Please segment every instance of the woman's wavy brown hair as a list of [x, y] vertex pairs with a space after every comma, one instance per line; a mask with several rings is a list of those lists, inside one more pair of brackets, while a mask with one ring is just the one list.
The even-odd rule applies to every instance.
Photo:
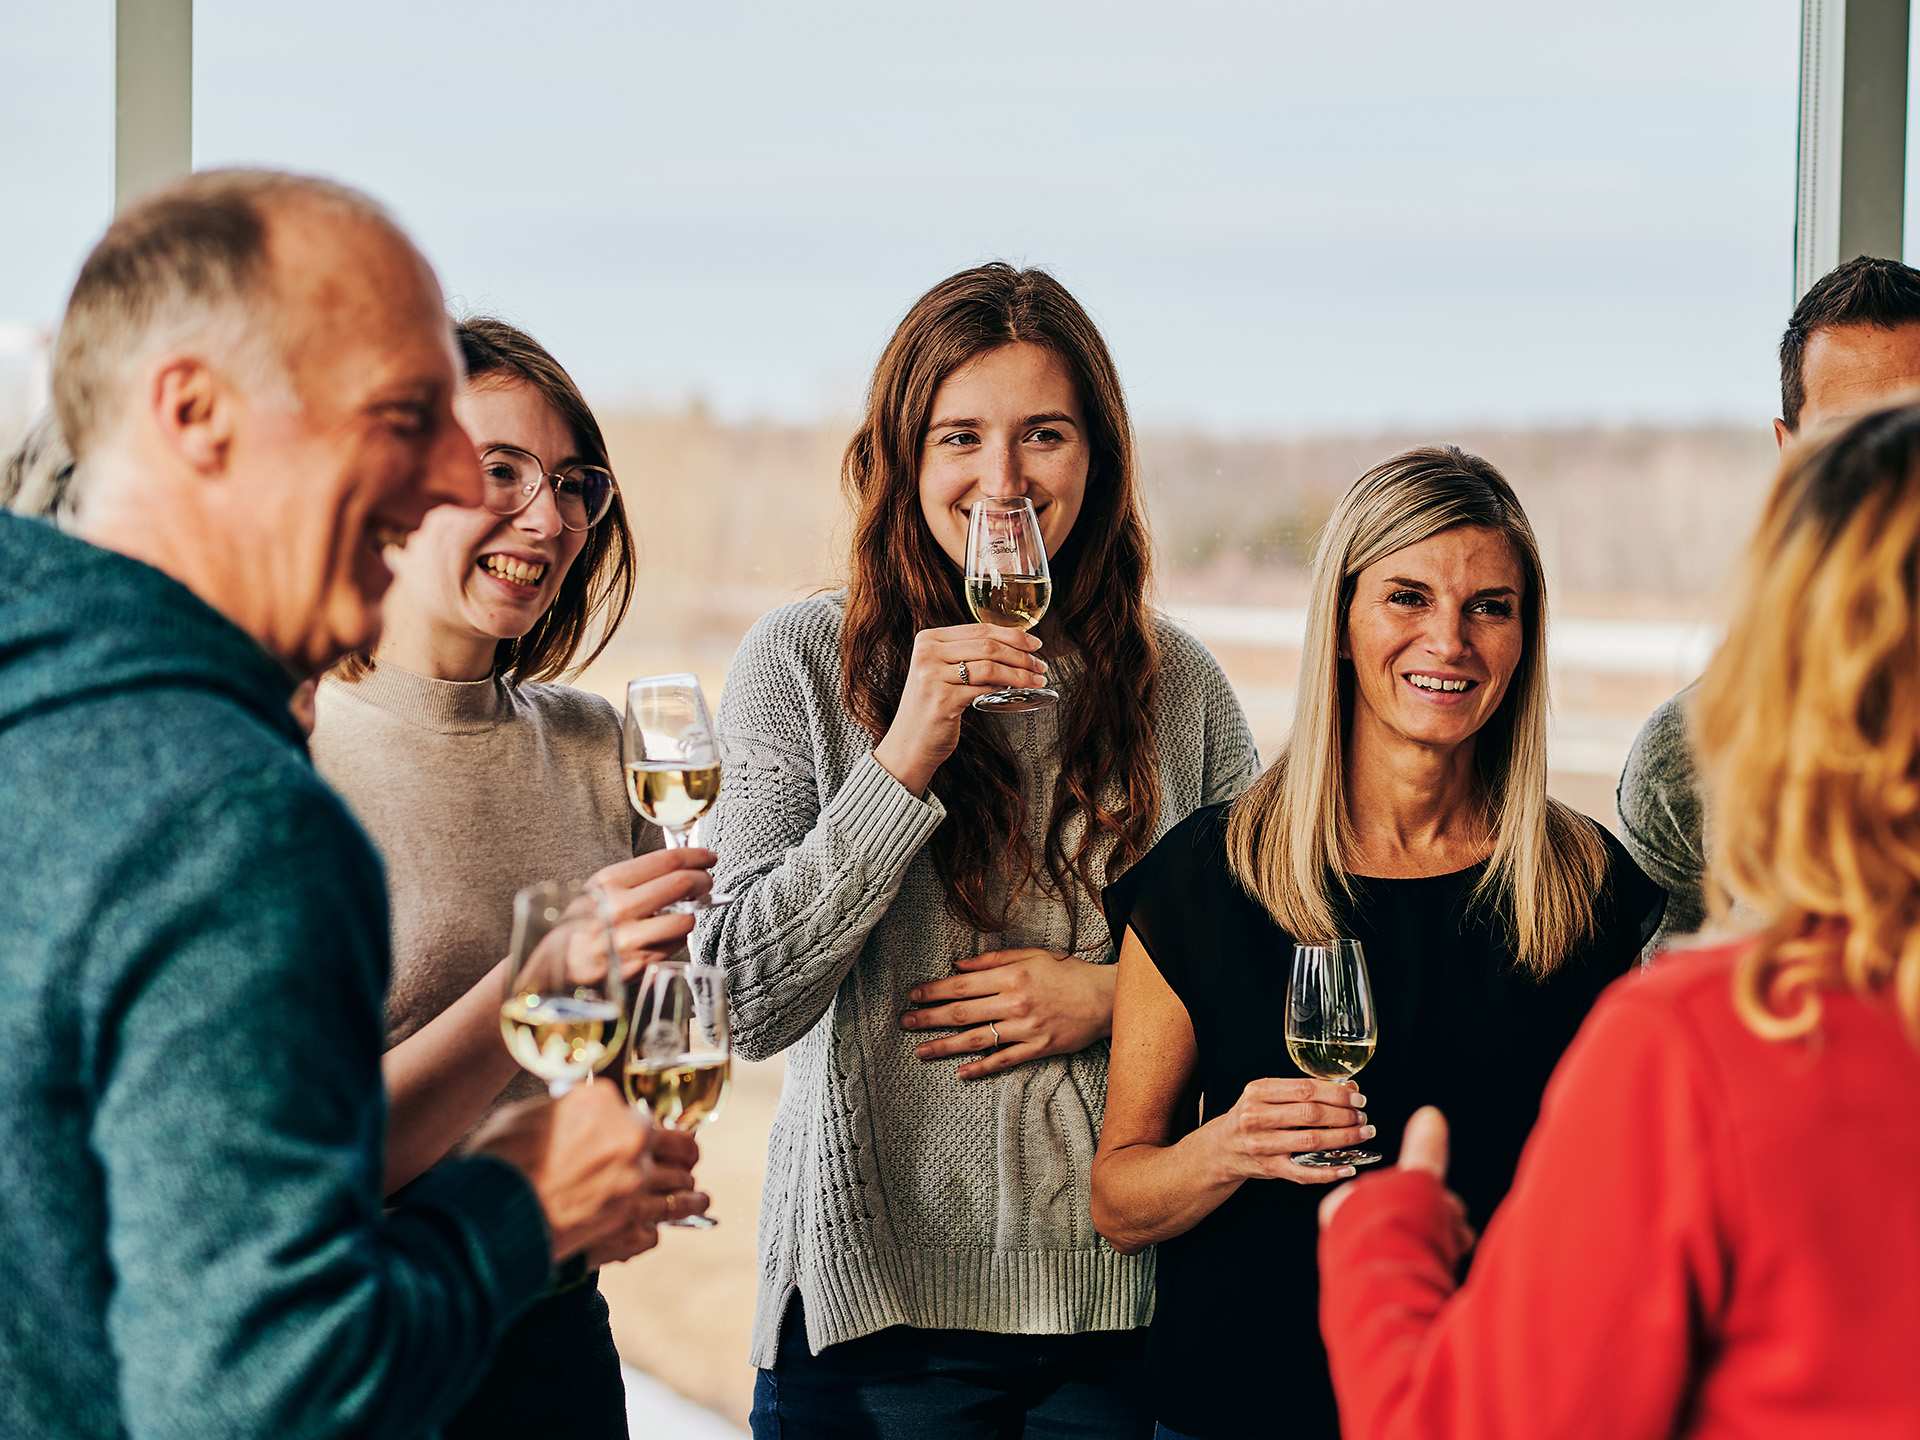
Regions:
[[[985, 933], [1006, 930], [1011, 902], [1030, 885], [1064, 898], [1074, 883], [1098, 894], [1094, 860], [1102, 843], [1111, 842], [1110, 876], [1140, 857], [1152, 838], [1160, 797], [1152, 708], [1158, 681], [1158, 655], [1149, 614], [1150, 545], [1135, 482], [1132, 431], [1116, 369], [1094, 322], [1068, 291], [1046, 272], [991, 263], [951, 276], [920, 297], [894, 332], [871, 378], [864, 418], [845, 452], [842, 479], [855, 512], [842, 656], [842, 687], [852, 715], [877, 739], [887, 732], [903, 691], [917, 631], [970, 623], [959, 572], [937, 543], [919, 506], [919, 461], [935, 394], [947, 377], [983, 353], [1017, 341], [1045, 346], [1064, 362], [1075, 382], [1091, 443], [1084, 505], [1055, 562], [1056, 648], [1077, 655], [1084, 666], [1059, 716], [1060, 769], [1041, 856], [1027, 839], [1028, 807], [1021, 775], [994, 718], [969, 710], [957, 752], [939, 769], [932, 786], [949, 813], [930, 845], [955, 918]], [[1005, 880], [1004, 902], [994, 904], [995, 880]]]
[[1729, 632], [1694, 696], [1691, 719], [1708, 801], [1713, 909], [1722, 920], [1736, 901], [1759, 917], [1763, 928], [1735, 970], [1735, 1006], [1753, 1031], [1774, 1040], [1805, 1035], [1819, 1023], [1822, 987], [1840, 985], [1864, 994], [1891, 992], [1912, 1035], [1920, 1042], [1920, 406], [1873, 411], [1822, 441], [1790, 447], [1744, 564]]
[[[592, 528], [548, 609], [524, 636], [498, 642], [492, 671], [521, 683], [557, 680], [582, 670], [602, 652], [629, 609], [636, 582], [636, 550], [621, 494], [617, 486], [608, 513]], [[523, 330], [497, 318], [481, 316], [457, 322], [454, 333], [463, 357], [467, 386], [524, 383], [535, 389], [568, 426], [578, 461], [611, 469], [606, 442], [593, 412], [571, 376], [547, 350]], [[369, 656], [354, 652], [338, 663], [333, 673], [343, 680], [354, 681], [373, 667]], [[578, 652], [593, 637], [584, 657]]]

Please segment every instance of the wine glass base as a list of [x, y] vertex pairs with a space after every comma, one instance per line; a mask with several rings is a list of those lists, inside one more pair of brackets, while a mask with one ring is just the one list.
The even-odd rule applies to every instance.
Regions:
[[1381, 1162], [1383, 1157], [1378, 1153], [1361, 1149], [1337, 1149], [1297, 1154], [1293, 1158], [1296, 1163], [1311, 1168], [1326, 1168], [1361, 1167]]
[[1011, 714], [1027, 713], [1057, 705], [1060, 698], [1057, 691], [1046, 687], [1032, 688], [1009, 688], [976, 697], [972, 702], [972, 708], [998, 713]]
[[719, 1221], [704, 1215], [691, 1215], [661, 1222], [662, 1227], [702, 1230], [717, 1228]]

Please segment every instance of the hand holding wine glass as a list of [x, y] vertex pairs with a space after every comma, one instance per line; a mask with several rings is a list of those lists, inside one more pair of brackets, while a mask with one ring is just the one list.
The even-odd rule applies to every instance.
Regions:
[[[710, 711], [697, 677], [683, 673], [640, 678], [628, 683], [622, 740], [623, 762], [629, 800], [640, 815], [661, 829], [667, 849], [689, 848], [693, 828], [719, 797], [722, 775], [722, 759]], [[696, 914], [719, 902], [704, 892], [664, 905], [661, 913]]]
[[[1050, 606], [1052, 589], [1048, 557], [1032, 500], [1022, 497], [983, 497], [973, 504], [970, 514], [965, 585], [968, 605], [981, 624], [1026, 632], [1038, 625]], [[973, 708], [1006, 713], [1023, 713], [1057, 704], [1060, 694], [1048, 686], [1010, 685], [972, 699]]]
[[901, 698], [888, 731], [874, 750], [875, 759], [908, 790], [923, 795], [936, 772], [959, 745], [962, 719], [976, 699], [1006, 687], [1040, 688], [1046, 685], [1046, 663], [1039, 658], [1040, 639], [1015, 628], [989, 624], [929, 628], [916, 634]]
[[590, 1264], [612, 1263], [651, 1248], [658, 1241], [646, 1201], [649, 1187], [691, 1179], [670, 1154], [654, 1159], [651, 1134], [634, 1122], [610, 1084], [591, 1083], [579, 1086], [557, 1101], [531, 1100], [500, 1108], [483, 1123], [463, 1149], [490, 1156], [519, 1168], [534, 1190], [548, 1223], [552, 1257], [556, 1264], [584, 1254]]
[[675, 904], [709, 895], [714, 852], [697, 846], [655, 850], [602, 868], [589, 881], [604, 897], [624, 977], [631, 985], [646, 965], [678, 954], [695, 923], [693, 914], [672, 908]]
[[[624, 1069], [625, 1090], [630, 1104], [665, 1130], [692, 1134], [719, 1115], [730, 1082], [731, 1042], [724, 978], [717, 968], [680, 961], [663, 961], [647, 968], [636, 1000], [631, 1044]], [[710, 1228], [717, 1223], [704, 1213], [673, 1213], [664, 1223], [680, 1228]]]
[[510, 1054], [522, 1067], [546, 1082], [555, 1099], [605, 1066], [618, 1053], [625, 1031], [625, 985], [602, 895], [592, 887], [573, 882], [543, 882], [523, 889], [515, 895], [514, 926], [508, 959], [506, 995], [501, 1010], [502, 1035]]
[[[1358, 940], [1342, 939], [1326, 944], [1296, 944], [1287, 994], [1285, 1036], [1290, 1058], [1305, 1074], [1327, 1082], [1351, 1080], [1370, 1060], [1377, 1042], [1377, 1024], [1363, 948]], [[1379, 1163], [1379, 1153], [1346, 1146], [1296, 1154], [1295, 1162], [1306, 1167], [1339, 1169]]]

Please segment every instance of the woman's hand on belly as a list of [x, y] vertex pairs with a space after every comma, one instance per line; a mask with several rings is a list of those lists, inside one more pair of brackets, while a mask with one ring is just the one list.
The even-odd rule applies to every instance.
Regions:
[[900, 1022], [905, 1030], [950, 1030], [956, 1032], [917, 1045], [915, 1054], [926, 1062], [956, 1055], [980, 1055], [956, 1071], [961, 1079], [979, 1079], [1030, 1060], [1077, 1052], [1111, 1034], [1115, 969], [1046, 950], [1025, 948], [984, 953], [958, 962], [958, 974], [916, 987], [908, 996], [916, 1007], [905, 1011]]
[[1302, 1078], [1267, 1078], [1250, 1082], [1232, 1108], [1200, 1128], [1196, 1135], [1208, 1136], [1213, 1160], [1221, 1179], [1282, 1179], [1301, 1184], [1325, 1184], [1354, 1174], [1352, 1166], [1338, 1169], [1301, 1166], [1292, 1158], [1301, 1152], [1357, 1146], [1376, 1134], [1362, 1109], [1366, 1098], [1349, 1085]]

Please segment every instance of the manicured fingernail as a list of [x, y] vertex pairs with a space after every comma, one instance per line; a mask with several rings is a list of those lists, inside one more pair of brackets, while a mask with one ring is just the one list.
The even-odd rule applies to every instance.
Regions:
[[1350, 1104], [1356, 1109], [1365, 1107], [1367, 1103], [1367, 1097], [1357, 1092], [1350, 1097]]
[[928, 1058], [928, 1045], [916, 1046], [914, 1052], [917, 1058], [923, 1059]]
[[1367, 1123], [1367, 1117], [1365, 1111], [1360, 1111], [1358, 1114], [1358, 1122], [1364, 1125]]
[[918, 1017], [912, 1011], [904, 1014], [900, 1017], [900, 1023], [903, 1028], [911, 1029], [917, 1027], [919, 1023]]
[[912, 1003], [920, 1003], [923, 999], [923, 992], [921, 988], [917, 987], [909, 991], [909, 998]]
[[1342, 1177], [1353, 1177], [1356, 1173], [1356, 1168], [1352, 1166], [1346, 1166], [1340, 1168], [1337, 1173]]
[[1376, 1127], [1370, 1125], [1362, 1126], [1362, 1138], [1367, 1139], [1373, 1138], [1377, 1134]]

